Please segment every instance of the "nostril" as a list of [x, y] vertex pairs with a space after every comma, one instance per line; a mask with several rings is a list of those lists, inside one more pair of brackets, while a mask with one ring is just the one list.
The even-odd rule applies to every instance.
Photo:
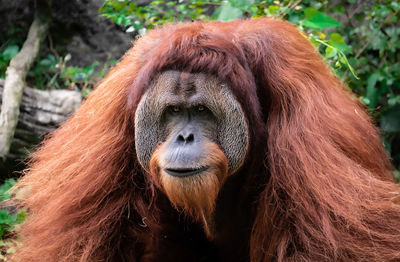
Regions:
[[189, 143], [194, 142], [194, 135], [191, 133], [187, 135], [179, 134], [177, 138], [177, 142]]
[[177, 140], [179, 142], [185, 142], [185, 137], [184, 139], [183, 135], [178, 135]]
[[188, 134], [190, 135], [186, 138], [186, 142], [193, 142], [194, 140], [194, 135], [192, 134]]

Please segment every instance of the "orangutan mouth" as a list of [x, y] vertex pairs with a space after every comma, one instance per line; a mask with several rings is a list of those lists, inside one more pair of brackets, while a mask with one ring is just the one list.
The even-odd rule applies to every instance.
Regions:
[[192, 176], [203, 172], [207, 170], [209, 168], [207, 167], [203, 167], [199, 168], [168, 168], [164, 169], [166, 173], [172, 176], [177, 177], [183, 177]]

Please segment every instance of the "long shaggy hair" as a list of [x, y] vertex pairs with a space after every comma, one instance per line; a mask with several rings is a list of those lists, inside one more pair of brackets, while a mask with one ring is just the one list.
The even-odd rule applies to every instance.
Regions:
[[[400, 261], [400, 188], [391, 180], [391, 166], [376, 130], [361, 104], [347, 92], [340, 81], [332, 75], [321, 57], [309, 42], [293, 25], [276, 19], [264, 18], [259, 19], [225, 22], [196, 22], [163, 26], [152, 31], [136, 41], [134, 46], [99, 85], [70, 120], [50, 136], [33, 156], [30, 167], [18, 186], [29, 189], [24, 204], [29, 211], [29, 217], [21, 230], [23, 244], [13, 258], [18, 261], [139, 261], [158, 249], [147, 247], [159, 231], [171, 227], [162, 217], [167, 212], [175, 212], [163, 195], [174, 194], [175, 205], [193, 209], [191, 196], [185, 195], [184, 187], [177, 195], [173, 188], [164, 188], [164, 193], [155, 186], [159, 178], [146, 173], [137, 162], [134, 145], [134, 115], [138, 102], [156, 75], [166, 69], [211, 74], [228, 84], [246, 114], [250, 129], [250, 149], [244, 165], [234, 176], [242, 179], [237, 194], [241, 206], [250, 206], [248, 237], [240, 240], [247, 252], [247, 259], [253, 262], [282, 261]], [[220, 208], [232, 200], [224, 198], [216, 200], [216, 214], [222, 218], [226, 209]], [[222, 185], [224, 178], [204, 183], [217, 183], [215, 191]], [[205, 199], [203, 210], [214, 204]], [[238, 216], [228, 220], [240, 220]]]

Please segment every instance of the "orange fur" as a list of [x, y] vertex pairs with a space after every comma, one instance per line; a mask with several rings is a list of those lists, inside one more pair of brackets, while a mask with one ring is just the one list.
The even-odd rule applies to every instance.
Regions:
[[174, 177], [167, 174], [160, 168], [159, 155], [163, 153], [163, 145], [156, 149], [150, 161], [151, 174], [154, 180], [159, 182], [157, 184], [165, 193], [174, 206], [178, 209], [183, 209], [184, 212], [203, 224], [206, 234], [212, 238], [213, 224], [213, 220], [212, 216], [214, 211], [216, 199], [221, 188], [228, 175], [228, 163], [225, 155], [215, 143], [208, 142], [207, 148], [206, 157], [200, 165], [209, 167], [205, 172], [200, 175], [181, 178]]
[[[216, 190], [224, 183], [211, 175], [199, 182], [206, 187], [211, 187], [212, 197], [205, 199], [203, 189], [190, 182], [189, 187], [197, 189], [194, 200], [186, 194], [186, 186], [162, 176], [160, 181], [143, 171], [137, 161], [135, 153], [133, 117], [138, 103], [155, 75], [166, 69], [211, 74], [228, 84], [247, 116], [251, 137], [248, 157], [242, 169], [233, 177], [229, 177], [220, 191], [229, 195], [217, 200], [215, 212], [222, 221], [219, 232], [230, 225], [232, 237], [219, 238], [219, 245], [225, 244], [226, 257], [240, 250], [244, 255], [243, 261], [261, 262], [278, 261], [400, 261], [400, 223], [399, 186], [393, 182], [390, 173], [392, 168], [379, 138], [379, 134], [362, 105], [349, 94], [338, 79], [331, 74], [328, 67], [312, 45], [293, 25], [276, 19], [264, 18], [226, 22], [197, 22], [166, 26], [153, 30], [138, 40], [133, 47], [92, 93], [73, 117], [47, 139], [39, 150], [33, 154], [29, 170], [17, 186], [31, 189], [23, 204], [29, 211], [29, 217], [21, 230], [22, 246], [13, 257], [17, 261], [138, 261], [151, 256], [156, 261], [166, 261], [168, 253], [172, 256], [171, 261], [193, 253], [201, 246], [187, 243], [164, 245], [165, 253], [161, 252], [164, 239], [160, 231], [178, 235], [184, 231], [164, 217], [176, 212], [162, 198], [164, 194], [154, 185], [159, 183], [174, 204], [187, 211], [196, 206], [195, 216], [212, 211]], [[232, 193], [224, 188], [235, 178], [241, 178], [240, 191]], [[243, 215], [230, 201], [235, 198], [242, 200], [239, 207], [246, 207], [249, 212]], [[230, 219], [225, 219], [227, 209], [232, 208]], [[154, 240], [159, 241], [160, 245], [147, 245]]]

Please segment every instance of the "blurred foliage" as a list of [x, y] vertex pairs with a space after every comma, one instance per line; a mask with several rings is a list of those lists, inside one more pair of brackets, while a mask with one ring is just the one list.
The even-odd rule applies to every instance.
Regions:
[[23, 42], [19, 34], [23, 31], [22, 30], [18, 28], [14, 28], [16, 29], [12, 29], [8, 30], [7, 35], [8, 40], [4, 42], [4, 43], [0, 45], [0, 78], [4, 78], [7, 67], [11, 59], [18, 53]]
[[86, 97], [90, 92], [96, 83], [103, 78], [110, 68], [117, 63], [117, 60], [111, 60], [101, 65], [96, 61], [89, 66], [84, 67], [72, 66], [67, 65], [71, 59], [71, 55], [68, 54], [63, 57], [57, 56], [51, 53], [43, 58], [37, 60], [35, 64], [28, 73], [27, 82], [32, 83], [39, 89], [62, 88], [68, 88], [72, 90], [80, 90], [83, 96]]
[[400, 33], [399, 15], [400, 7], [400, 3], [393, 1], [373, 1], [373, 5], [366, 1], [361, 7], [359, 13], [348, 14], [345, 10], [338, 9], [338, 13], [345, 14], [349, 17], [347, 25], [341, 29], [340, 33], [345, 36], [347, 41], [355, 53], [350, 59], [360, 77], [359, 81], [350, 78], [347, 71], [343, 76], [345, 78], [352, 90], [360, 96], [361, 100], [369, 109], [379, 124], [384, 133], [384, 142], [387, 149], [392, 155], [395, 164], [398, 168], [400, 164], [400, 51], [400, 43], [399, 39]]
[[[113, 65], [117, 64], [117, 60], [111, 60], [101, 65], [96, 61], [89, 66], [83, 67], [68, 65], [68, 63], [71, 59], [71, 55], [67, 54], [63, 57], [54, 52], [55, 53], [48, 53], [43, 56], [39, 55], [29, 72], [26, 80], [29, 86], [33, 86], [39, 89], [56, 89], [67, 88], [73, 90], [80, 90], [84, 98], [88, 95], [96, 83], [103, 78]], [[0, 78], [4, 79], [6, 71], [10, 61], [19, 51], [22, 46], [24, 34], [19, 34], [23, 31], [18, 28], [9, 30], [8, 34], [9, 40], [0, 45]]]
[[[54, 89], [67, 88], [73, 90], [80, 90], [83, 96], [86, 97], [90, 92], [96, 83], [103, 78], [113, 65], [117, 64], [117, 60], [111, 60], [101, 65], [96, 61], [90, 65], [85, 67], [72, 66], [66, 64], [72, 59], [70, 54], [61, 57], [57, 54], [48, 53], [45, 57], [40, 57], [38, 58], [29, 72], [26, 80], [29, 86], [33, 86], [39, 89]], [[0, 78], [5, 78], [5, 73], [10, 60], [19, 52], [22, 42], [19, 38], [13, 38], [8, 42], [4, 43], [0, 48]]]
[[[352, 0], [344, 1], [286, 0], [282, 1], [264, 0], [227, 0], [223, 1], [205, 0], [152, 1], [146, 5], [139, 5], [136, 1], [122, 0], [106, 0], [100, 9], [101, 15], [106, 17], [122, 27], [127, 32], [135, 32], [142, 34], [155, 26], [170, 22], [187, 21], [199, 19], [208, 20], [219, 20], [226, 21], [239, 18], [274, 16], [287, 20], [296, 25], [315, 46], [321, 54], [332, 67], [332, 71], [342, 79], [359, 97], [360, 101], [366, 105], [383, 131], [382, 139], [386, 148], [393, 158], [396, 167], [400, 166], [400, 45], [399, 37], [400, 33], [399, 17], [400, 3], [393, 1], [360, 1]], [[394, 174], [400, 179], [398, 172]]]
[[[322, 32], [323, 29], [341, 26], [340, 23], [331, 17], [317, 10], [323, 6], [319, 3], [311, 4], [317, 1], [277, 1], [265, 0], [259, 1], [253, 0], [205, 1], [194, 0], [180, 1], [165, 1], [161, 0], [153, 1], [145, 6], [140, 6], [135, 2], [128, 0], [106, 0], [104, 4], [100, 9], [101, 15], [110, 18], [114, 22], [124, 27], [127, 32], [137, 31], [140, 35], [144, 33], [155, 26], [174, 21], [183, 21], [199, 19], [208, 20], [216, 19], [226, 21], [238, 18], [270, 16], [274, 16], [286, 19], [298, 26], [320, 51], [331, 63], [336, 68], [342, 68], [343, 64], [357, 78], [353, 69], [346, 57], [346, 53], [351, 53], [351, 48], [345, 44], [344, 40], [338, 32], [333, 32], [328, 36]], [[298, 2], [302, 2], [301, 6]]]
[[[14, 214], [10, 214], [8, 210], [0, 209], [0, 238], [4, 238], [4, 236], [12, 231], [13, 231], [14, 227], [24, 221], [26, 217], [26, 212], [23, 210], [19, 210], [18, 213]], [[5, 181], [5, 183], [0, 186], [0, 201], [4, 201], [10, 199], [11, 195], [9, 191], [16, 182], [14, 179], [9, 179]]]
[[165, 1], [161, 0], [155, 1], [151, 1], [148, 5], [142, 6], [135, 1], [123, 0], [109, 1], [107, 0], [100, 9], [101, 15], [111, 19], [115, 23], [124, 27], [127, 32], [131, 32], [136, 31], [142, 34], [155, 26], [170, 22], [174, 22], [178, 20], [187, 20], [202, 19], [207, 20], [211, 18], [217, 18], [214, 16], [210, 17], [209, 15], [215, 8], [215, 6], [221, 6], [221, 1], [212, 0], [200, 1], [196, 0], [184, 1]]
[[[26, 218], [26, 210], [16, 210], [14, 206], [14, 208], [16, 213], [13, 213], [8, 210], [4, 209], [0, 209], [0, 261], [7, 261], [5, 255], [15, 252], [15, 247], [19, 244], [15, 236], [15, 227], [22, 223]], [[10, 199], [11, 195], [10, 190], [16, 182], [14, 179], [7, 179], [4, 184], [0, 186], [0, 201], [6, 201]]]

